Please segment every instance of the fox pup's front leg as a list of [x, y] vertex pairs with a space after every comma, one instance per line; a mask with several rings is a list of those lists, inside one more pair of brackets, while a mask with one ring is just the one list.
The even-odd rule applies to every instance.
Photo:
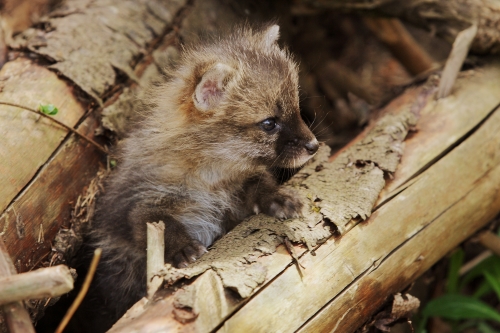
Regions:
[[139, 223], [134, 224], [134, 235], [143, 239], [136, 241], [144, 244], [146, 241], [146, 222], [155, 221], [163, 221], [165, 225], [164, 237], [165, 241], [165, 261], [172, 264], [176, 267], [180, 268], [188, 266], [188, 264], [195, 261], [207, 251], [204, 245], [199, 241], [191, 236], [184, 225], [167, 213], [168, 208], [172, 208], [167, 205], [157, 204], [153, 205], [151, 202], [145, 201], [136, 205], [131, 214], [131, 220]]
[[259, 177], [253, 178], [248, 182], [247, 193], [248, 197], [246, 203], [248, 208], [257, 214], [262, 213], [281, 219], [287, 219], [301, 216], [303, 205], [297, 194], [292, 190], [279, 185], [270, 172], [266, 171]]

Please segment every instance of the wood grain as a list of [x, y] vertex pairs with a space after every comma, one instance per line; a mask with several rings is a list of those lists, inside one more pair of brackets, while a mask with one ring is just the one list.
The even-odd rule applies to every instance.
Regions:
[[[41, 104], [54, 104], [60, 111], [54, 118], [71, 127], [77, 127], [81, 133], [93, 138], [100, 117], [96, 112], [95, 103], [100, 100], [106, 106], [113, 104], [120, 94], [122, 86], [138, 85], [132, 81], [142, 75], [146, 68], [154, 67], [152, 54], [155, 49], [163, 49], [176, 39], [171, 27], [179, 21], [185, 1], [143, 1], [129, 0], [111, 2], [107, 1], [73, 2], [71, 6], [50, 16], [52, 24], [49, 31], [45, 31], [46, 25], [34, 27], [40, 34], [47, 33], [43, 47], [32, 44], [20, 33], [11, 47], [23, 49], [24, 53], [13, 53], [17, 58], [7, 63], [0, 71], [0, 101], [20, 104], [35, 109]], [[70, 212], [78, 197], [95, 176], [98, 169], [104, 165], [106, 157], [50, 120], [19, 108], [0, 104], [0, 133], [3, 139], [0, 148], [0, 233], [19, 272], [31, 270], [48, 258], [54, 238], [61, 227], [69, 227]], [[102, 71], [91, 65], [97, 63], [111, 73], [104, 85], [100, 86], [103, 81]], [[110, 42], [118, 40], [128, 45], [135, 51], [131, 54], [129, 49], [123, 49]], [[132, 80], [123, 83], [120, 70], [124, 71]], [[97, 19], [99, 23], [88, 28], [84, 27]], [[74, 82], [83, 82], [88, 84], [78, 88]], [[72, 30], [64, 29], [63, 21], [70, 25]], [[112, 55], [109, 51], [110, 47], [116, 49]], [[39, 53], [42, 57], [35, 57], [32, 53]], [[92, 76], [96, 81], [87, 81]], [[66, 68], [66, 73], [58, 64]]]
[[[310, 332], [320, 329], [331, 330], [339, 321], [339, 332], [353, 331], [381, 304], [373, 301], [374, 296], [381, 302], [392, 293], [404, 287], [459, 242], [468, 237], [500, 209], [496, 199], [499, 182], [494, 169], [500, 160], [498, 129], [498, 112], [492, 113], [499, 101], [497, 97], [498, 81], [495, 76], [500, 69], [499, 63], [495, 62], [475, 71], [462, 73], [454, 95], [438, 102], [428, 102], [434, 100], [432, 94], [425, 96], [423, 103], [430, 103], [422, 110], [418, 131], [410, 138], [411, 149], [405, 149], [400, 167], [406, 172], [395, 173], [394, 184], [405, 184], [404, 190], [385, 196], [381, 205], [368, 220], [357, 225], [340, 238], [332, 238], [314, 250], [315, 256], [297, 244], [294, 248], [304, 268], [302, 277], [285, 249], [281, 245], [276, 253], [256, 259], [268, 269], [266, 280], [249, 299], [236, 299], [229, 293], [217, 293], [215, 287], [205, 286], [204, 292], [198, 279], [191, 283], [202, 297], [195, 298], [199, 308], [217, 308], [211, 314], [210, 321], [197, 320], [181, 323], [165, 307], [174, 308], [177, 293], [162, 299], [162, 311], [158, 312], [158, 321], [181, 332], [204, 332], [216, 329], [220, 332], [288, 332], [326, 321], [328, 325], [311, 326]], [[362, 292], [355, 284], [367, 275], [377, 273], [399, 250], [411, 245], [411, 249], [430, 242], [439, 247], [434, 256], [422, 248], [417, 257], [410, 256], [409, 263], [418, 263], [404, 271], [395, 263], [386, 274], [394, 276], [385, 285], [377, 286], [383, 282], [377, 281]], [[392, 102], [385, 112], [395, 114], [413, 105], [421, 92], [416, 88]], [[145, 309], [141, 320], [154, 317], [155, 305]], [[325, 312], [319, 320], [314, 319], [327, 309], [343, 308], [345, 312]], [[357, 304], [349, 303], [350, 298], [359, 294]], [[450, 229], [458, 231], [447, 240]], [[437, 229], [430, 235], [425, 231], [432, 227]], [[337, 299], [343, 299], [348, 305], [335, 303]], [[482, 121], [486, 121], [475, 133], [476, 128]], [[471, 216], [477, 216], [473, 223], [469, 220]], [[450, 220], [457, 226], [449, 227]], [[421, 237], [431, 237], [424, 242]], [[469, 203], [462, 207], [462, 202]], [[445, 220], [448, 215], [453, 217]]]
[[404, 188], [404, 184], [424, 170], [443, 154], [452, 148], [481, 122], [493, 110], [500, 104], [500, 62], [494, 61], [483, 67], [461, 73], [452, 94], [446, 98], [430, 102], [421, 112], [421, 117], [417, 125], [416, 134], [408, 137], [405, 142], [405, 147], [401, 162], [392, 180], [389, 180], [381, 194], [377, 205]]
[[[348, 284], [340, 294], [334, 296], [320, 312], [307, 322], [300, 332], [353, 332], [360, 324], [359, 319], [368, 317], [381, 306], [388, 296], [404, 288], [457, 245], [491, 220], [500, 210], [500, 135], [500, 109], [497, 109], [494, 115], [472, 136], [425, 172], [415, 183], [374, 214], [367, 224], [355, 228], [367, 232], [389, 228], [392, 233], [391, 238], [401, 238], [400, 245], [396, 247], [387, 247], [384, 254], [364, 272], [359, 272], [353, 282]], [[413, 225], [414, 231], [407, 232], [406, 225]], [[340, 253], [336, 248], [336, 254], [329, 259], [334, 260]], [[355, 235], [349, 233], [345, 238], [349, 239]], [[343, 247], [342, 241], [339, 247]]]
[[56, 266], [38, 269], [34, 271], [4, 277], [0, 277], [0, 305], [2, 305], [18, 301], [46, 298], [60, 296], [68, 292], [73, 289], [73, 279], [67, 266], [63, 265]]
[[[10, 106], [0, 105], [0, 132], [3, 138], [0, 148], [0, 182], [2, 186], [0, 190], [0, 211], [4, 211], [7, 206], [28, 183], [54, 152], [67, 135], [67, 131], [59, 126], [28, 111]], [[61, 111], [53, 117], [71, 127], [77, 124], [87, 109], [74, 96], [74, 88], [61, 79], [52, 71], [25, 58], [19, 58], [11, 62], [6, 63], [0, 71], [0, 101], [16, 103], [37, 109], [40, 104], [54, 104]]]
[[[407, 285], [445, 254], [495, 216], [500, 210], [500, 135], [500, 111], [497, 110], [477, 132], [421, 175], [417, 181], [377, 211], [365, 222], [359, 224], [339, 240], [330, 240], [316, 250], [314, 256], [307, 252], [299, 261], [307, 268], [302, 278], [295, 267], [289, 267], [228, 320], [218, 332], [288, 332], [297, 330], [331, 300], [332, 305], [324, 315], [308, 324], [307, 332], [318, 332], [318, 328], [312, 324], [330, 322], [332, 326], [325, 327], [325, 331], [352, 332], [378, 308], [390, 293], [381, 293], [381, 285], [386, 284], [386, 289], [395, 292]], [[388, 281], [382, 279], [371, 282], [372, 288], [359, 289], [359, 283], [372, 280], [371, 274], [379, 270], [380, 263], [384, 263], [385, 274], [393, 276]], [[344, 306], [341, 300], [353, 302], [353, 294], [357, 295], [358, 306]], [[398, 260], [389, 260], [397, 254]], [[410, 274], [411, 266], [416, 272]], [[337, 312], [340, 307], [345, 312]], [[350, 323], [342, 325], [338, 321]], [[344, 293], [350, 294], [342, 299]], [[425, 231], [425, 237], [419, 234]]]
[[[3, 238], [8, 245], [8, 249], [14, 263], [19, 272], [29, 271], [38, 265], [51, 250], [52, 241], [62, 225], [70, 219], [71, 209], [81, 191], [95, 175], [100, 167], [105, 165], [104, 157], [94, 146], [72, 135], [54, 154], [44, 165], [38, 173], [36, 180], [29, 185], [0, 217], [0, 229], [4, 231]], [[78, 129], [90, 137], [99, 124], [93, 115], [85, 120]]]

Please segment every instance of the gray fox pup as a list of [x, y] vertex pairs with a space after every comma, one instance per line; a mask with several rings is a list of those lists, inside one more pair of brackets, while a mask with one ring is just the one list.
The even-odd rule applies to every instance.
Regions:
[[236, 29], [227, 37], [219, 38], [185, 49], [177, 66], [169, 72], [167, 82], [151, 89], [148, 108], [123, 143], [117, 169], [107, 182], [105, 194], [99, 199], [92, 232], [87, 247], [104, 249], [89, 298], [99, 299], [105, 308], [98, 311], [100, 316], [107, 316], [107, 327], [146, 293], [146, 222], [164, 221], [165, 225], [165, 260], [178, 267], [184, 267], [198, 259], [215, 240], [251, 214], [262, 213], [282, 219], [298, 216], [303, 205], [292, 192], [279, 186], [268, 169], [273, 166], [284, 168], [298, 168], [311, 158], [318, 150], [318, 141], [300, 117], [297, 66], [289, 53], [278, 46], [279, 26], [269, 25], [257, 31], [246, 26]]

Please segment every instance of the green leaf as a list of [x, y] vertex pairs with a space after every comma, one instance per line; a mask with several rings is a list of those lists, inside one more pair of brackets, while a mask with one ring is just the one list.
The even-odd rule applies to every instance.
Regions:
[[463, 332], [467, 330], [467, 329], [476, 328], [481, 321], [474, 319], [470, 320], [464, 321], [459, 325], [456, 325], [456, 331], [459, 332]]
[[39, 109], [39, 111], [45, 114], [50, 115], [52, 116], [57, 114], [58, 112], [59, 111], [57, 107], [56, 107], [52, 104], [48, 104], [44, 105], [40, 104]]
[[423, 316], [435, 316], [451, 320], [474, 319], [486, 319], [500, 322], [500, 313], [485, 303], [472, 297], [456, 294], [448, 294], [432, 300], [426, 305], [423, 311]]
[[464, 259], [464, 250], [460, 249], [455, 251], [451, 257], [448, 270], [448, 274], [446, 288], [446, 293], [457, 293], [459, 289], [459, 270], [463, 263]]
[[497, 333], [499, 332], [495, 329], [494, 329], [483, 321], [482, 321], [478, 323], [477, 328], [478, 332], [483, 333]]
[[460, 289], [464, 288], [467, 284], [476, 278], [482, 276], [485, 271], [492, 272], [497, 272], [500, 268], [500, 258], [496, 256], [491, 256], [480, 263], [475, 267], [468, 272], [461, 280], [460, 285]]
[[493, 291], [493, 290], [490, 284], [486, 280], [482, 280], [481, 282], [474, 292], [472, 296], [473, 297], [477, 299], [482, 297], [487, 294]]
[[500, 281], [498, 277], [499, 276], [495, 276], [491, 273], [487, 271], [485, 271], [484, 274], [485, 277], [491, 287], [492, 287], [496, 294], [498, 299], [500, 300]]
[[420, 312], [416, 317], [414, 323], [415, 330], [414, 333], [427, 333], [426, 326], [427, 326], [428, 318], [427, 316], [423, 316]]

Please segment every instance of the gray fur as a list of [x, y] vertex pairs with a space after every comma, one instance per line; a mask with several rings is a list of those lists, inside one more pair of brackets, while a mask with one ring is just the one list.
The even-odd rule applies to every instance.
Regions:
[[[177, 68], [168, 73], [169, 81], [152, 89], [147, 101], [150, 107], [141, 114], [140, 121], [124, 141], [117, 169], [107, 182], [105, 195], [99, 199], [93, 232], [90, 236], [88, 248], [103, 247], [103, 259], [99, 266], [91, 297], [106, 305], [104, 311], [108, 325], [145, 293], [146, 223], [161, 220], [165, 222], [166, 260], [180, 266], [186, 265], [204, 253], [205, 248], [247, 216], [255, 212], [263, 212], [283, 219], [299, 215], [302, 205], [293, 194], [280, 188], [268, 170], [271, 166], [300, 167], [317, 151], [317, 141], [299, 115], [297, 66], [287, 51], [280, 48], [276, 42], [279, 32], [278, 26], [270, 26], [258, 32], [244, 26], [223, 39], [216, 39], [185, 50]], [[262, 121], [273, 118], [277, 126], [272, 131], [264, 130]], [[307, 143], [313, 148], [305, 149]]]

